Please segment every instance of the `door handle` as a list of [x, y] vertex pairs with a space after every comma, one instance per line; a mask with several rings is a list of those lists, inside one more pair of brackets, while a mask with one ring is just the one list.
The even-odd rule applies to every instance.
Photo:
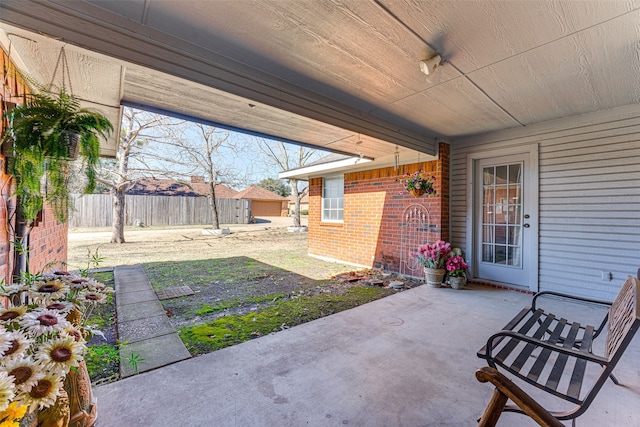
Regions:
[[526, 223], [524, 224], [523, 225], [524, 228], [529, 228], [530, 226], [530, 224]]

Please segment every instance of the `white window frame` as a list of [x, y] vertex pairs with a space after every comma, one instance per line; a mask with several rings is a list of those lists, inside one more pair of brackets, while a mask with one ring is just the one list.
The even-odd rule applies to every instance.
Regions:
[[[343, 223], [344, 221], [344, 175], [335, 176], [323, 177], [322, 190], [322, 203], [321, 201], [322, 222]], [[327, 197], [327, 191], [330, 191], [333, 190], [332, 197]], [[328, 187], [331, 183], [335, 183], [339, 181], [341, 184]], [[329, 208], [324, 206], [329, 203]], [[331, 215], [334, 211], [337, 215]]]

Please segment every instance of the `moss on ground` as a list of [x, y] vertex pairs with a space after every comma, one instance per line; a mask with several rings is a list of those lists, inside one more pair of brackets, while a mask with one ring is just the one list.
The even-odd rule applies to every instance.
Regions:
[[285, 293], [278, 293], [276, 294], [260, 295], [255, 297], [243, 299], [233, 299], [221, 302], [215, 305], [203, 304], [193, 312], [197, 315], [200, 316], [221, 311], [248, 304], [258, 304], [271, 301], [275, 301], [285, 297]]
[[274, 332], [364, 304], [396, 292], [387, 288], [369, 287], [353, 287], [346, 290], [342, 295], [322, 294], [311, 296], [302, 296], [288, 300], [279, 300], [261, 311], [240, 315], [232, 315], [223, 317], [207, 323], [182, 327], [179, 332], [182, 339], [192, 355], [199, 355], [237, 344]]

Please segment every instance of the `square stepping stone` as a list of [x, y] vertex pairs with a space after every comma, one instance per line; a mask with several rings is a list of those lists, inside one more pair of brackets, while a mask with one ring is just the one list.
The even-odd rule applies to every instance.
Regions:
[[186, 296], [190, 296], [195, 294], [193, 290], [188, 286], [182, 286], [178, 287], [170, 288], [160, 290], [156, 292], [159, 300], [164, 300], [176, 298]]

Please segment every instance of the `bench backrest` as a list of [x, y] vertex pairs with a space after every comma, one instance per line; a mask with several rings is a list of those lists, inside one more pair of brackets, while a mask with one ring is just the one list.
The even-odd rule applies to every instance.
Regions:
[[610, 308], [608, 318], [608, 331], [606, 340], [605, 357], [611, 362], [616, 363], [628, 345], [637, 330], [640, 326], [640, 314], [638, 310], [639, 303], [638, 286], [640, 283], [635, 277], [628, 276], [623, 285], [618, 295]]

